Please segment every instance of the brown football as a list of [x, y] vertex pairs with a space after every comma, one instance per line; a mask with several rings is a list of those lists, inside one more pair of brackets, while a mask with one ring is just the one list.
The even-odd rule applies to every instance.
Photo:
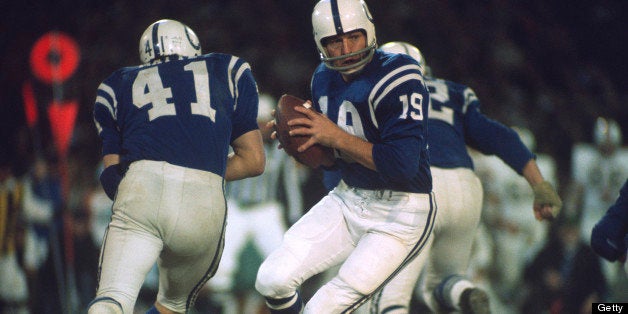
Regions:
[[310, 138], [307, 136], [290, 136], [289, 131], [294, 128], [287, 125], [287, 122], [295, 118], [307, 117], [306, 115], [295, 110], [294, 107], [304, 105], [307, 101], [291, 95], [285, 94], [279, 99], [275, 115], [275, 129], [277, 133], [277, 138], [285, 152], [296, 159], [299, 162], [311, 168], [315, 169], [323, 165], [329, 166], [333, 164], [335, 159], [333, 149], [317, 144], [312, 146], [303, 152], [297, 152], [298, 147], [304, 143]]

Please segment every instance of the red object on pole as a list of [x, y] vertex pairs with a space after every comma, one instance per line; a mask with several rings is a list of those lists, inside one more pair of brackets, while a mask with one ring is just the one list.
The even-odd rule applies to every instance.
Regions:
[[31, 51], [30, 58], [31, 69], [37, 78], [49, 84], [65, 82], [75, 71], [78, 65], [80, 58], [80, 51], [79, 46], [73, 38], [60, 32], [53, 31], [45, 34], [36, 41]]
[[38, 112], [37, 105], [32, 85], [30, 81], [25, 81], [22, 88], [22, 93], [24, 109], [26, 118], [26, 122], [31, 129], [35, 126], [38, 120]]
[[60, 101], [62, 102], [53, 101], [48, 108], [48, 114], [52, 133], [56, 148], [60, 156], [64, 159], [67, 155], [68, 150], [75, 123], [78, 110], [78, 103], [74, 100], [69, 101]]

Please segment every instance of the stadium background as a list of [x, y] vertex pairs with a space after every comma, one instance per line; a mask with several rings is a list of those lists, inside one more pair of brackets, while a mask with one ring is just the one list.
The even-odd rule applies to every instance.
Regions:
[[[54, 159], [56, 154], [45, 112], [48, 103], [55, 97], [79, 102], [79, 109], [69, 148], [70, 184], [80, 186], [84, 180], [94, 180], [100, 145], [91, 116], [97, 85], [113, 71], [121, 67], [139, 64], [138, 39], [148, 24], [162, 18], [177, 19], [189, 25], [199, 36], [204, 52], [224, 52], [239, 56], [250, 62], [261, 91], [277, 97], [284, 93], [309, 98], [309, 77], [319, 62], [310, 22], [311, 11], [315, 1], [273, 0], [163, 1], [27, 0], [23, 1], [7, 1], [0, 5], [3, 13], [0, 25], [0, 151], [9, 156], [18, 176], [26, 173], [34, 155], [38, 152]], [[626, 138], [628, 122], [628, 53], [622, 48], [628, 40], [628, 1], [527, 1], [505, 0], [481, 1], [426, 1], [372, 0], [367, 2], [374, 17], [379, 45], [391, 41], [406, 41], [419, 46], [436, 76], [467, 84], [475, 90], [487, 115], [508, 125], [527, 127], [536, 135], [538, 152], [549, 154], [557, 160], [561, 186], [566, 186], [570, 178], [571, 149], [576, 142], [591, 142], [594, 121], [598, 116], [611, 117], [618, 121]], [[34, 76], [29, 63], [29, 54], [35, 42], [50, 30], [62, 32], [74, 38], [80, 47], [80, 63], [72, 76], [55, 88]], [[24, 108], [23, 89], [25, 82], [31, 82], [39, 112], [39, 120], [34, 129], [28, 129]], [[59, 56], [49, 55], [50, 63], [54, 64]]]
[[[576, 141], [591, 141], [593, 122], [597, 116], [613, 116], [625, 128], [628, 117], [627, 52], [621, 47], [628, 39], [628, 4], [624, 1], [447, 1], [368, 1], [375, 20], [379, 44], [395, 40], [407, 41], [419, 46], [436, 75], [471, 85], [481, 99], [483, 112], [507, 124], [529, 127], [537, 137], [538, 151], [550, 154], [559, 161], [561, 181], [568, 177], [571, 145]], [[319, 61], [311, 30], [310, 15], [314, 1], [267, 0], [203, 1], [82, 1], [63, 0], [59, 1], [10, 1], [2, 5], [4, 17], [0, 22], [0, 63], [0, 111], [3, 149], [14, 149], [25, 124], [21, 89], [25, 81], [32, 80], [39, 105], [46, 104], [52, 96], [52, 87], [33, 78], [28, 61], [29, 53], [37, 38], [50, 31], [61, 31], [73, 37], [80, 45], [81, 59], [75, 74], [63, 84], [63, 98], [79, 100], [79, 111], [70, 149], [70, 155], [78, 155], [88, 165], [98, 162], [98, 141], [90, 116], [96, 89], [101, 80], [120, 67], [138, 64], [138, 39], [147, 25], [160, 18], [173, 18], [185, 22], [198, 33], [204, 52], [224, 52], [237, 55], [250, 62], [261, 91], [278, 96], [287, 92], [307, 98], [310, 75]], [[40, 128], [44, 143], [49, 133], [44, 114], [40, 114]]]

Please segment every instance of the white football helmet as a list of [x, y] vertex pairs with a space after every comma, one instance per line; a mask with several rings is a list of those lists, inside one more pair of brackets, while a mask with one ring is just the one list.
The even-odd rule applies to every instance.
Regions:
[[406, 42], [397, 41], [395, 42], [389, 42], [381, 46], [380, 49], [385, 52], [392, 53], [401, 53], [406, 54], [410, 56], [416, 60], [422, 68], [422, 74], [426, 76], [431, 76], [431, 70], [429, 66], [427, 66], [425, 59], [420, 51], [417, 47]]
[[598, 117], [595, 124], [594, 131], [594, 140], [595, 144], [599, 147], [617, 147], [622, 145], [622, 132], [618, 123], [614, 120], [601, 117]]
[[141, 61], [145, 64], [164, 59], [168, 57], [186, 58], [201, 55], [201, 47], [200, 42], [196, 34], [186, 25], [178, 21], [167, 19], [163, 19], [151, 24], [144, 32], [141, 37], [139, 44], [139, 52]]
[[[349, 74], [354, 73], [362, 69], [371, 59], [377, 46], [376, 39], [375, 28], [371, 14], [364, 0], [321, 0], [315, 6], [312, 16], [313, 31], [316, 44], [322, 60], [328, 68], [339, 71], [344, 74]], [[367, 41], [367, 47], [361, 50], [346, 55], [330, 58], [323, 45], [323, 39], [333, 36], [344, 34], [356, 30], [361, 30], [365, 32]], [[354, 56], [364, 54], [364, 57], [357, 63], [345, 66], [334, 66], [332, 62]]]

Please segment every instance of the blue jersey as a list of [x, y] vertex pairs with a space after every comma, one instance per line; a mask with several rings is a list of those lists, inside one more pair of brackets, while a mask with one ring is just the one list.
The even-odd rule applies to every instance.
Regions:
[[[429, 139], [430, 165], [442, 168], [456, 168], [460, 167], [473, 169], [473, 163], [466, 146], [469, 146], [487, 155], [496, 155], [520, 175], [527, 161], [535, 157], [523, 143], [515, 131], [494, 120], [490, 119], [480, 112], [480, 103], [473, 90], [466, 86], [453, 82], [435, 78], [427, 77], [425, 81], [430, 93], [429, 124]], [[334, 171], [324, 171], [324, 185], [330, 191], [340, 180], [338, 173]]]
[[405, 55], [388, 54], [377, 50], [372, 59], [355, 79], [349, 82], [345, 82], [338, 71], [328, 69], [324, 64], [320, 65], [314, 73], [311, 84], [313, 102], [316, 108], [349, 133], [364, 139], [373, 144], [372, 152], [377, 171], [372, 170], [341, 156], [336, 162], [344, 181], [350, 186], [367, 189], [386, 189], [417, 193], [429, 193], [432, 189], [432, 185], [426, 139], [429, 101], [429, 95], [418, 65], [415, 60]]
[[[610, 206], [607, 210], [606, 215], [610, 217], [610, 219], [614, 219], [621, 223], [625, 231], [624, 235], [628, 235], [628, 178], [621, 188], [619, 195], [614, 204]], [[628, 242], [626, 245], [628, 246]]]
[[518, 173], [521, 175], [524, 165], [535, 156], [523, 143], [516, 132], [510, 128], [494, 120], [490, 119], [480, 112], [480, 103], [472, 89], [466, 86], [446, 80], [428, 77], [426, 81], [430, 94], [430, 122], [429, 137], [430, 157], [431, 165], [443, 168], [450, 168], [463, 167], [473, 169], [472, 160], [467, 151], [467, 145], [487, 155], [496, 155]]
[[174, 165], [207, 171], [224, 176], [229, 146], [232, 141], [247, 132], [259, 128], [256, 121], [258, 101], [257, 86], [248, 64], [243, 60], [231, 55], [213, 53], [193, 58], [169, 61], [157, 64], [123, 68], [115, 72], [101, 83], [98, 89], [94, 110], [94, 121], [103, 143], [102, 154], [120, 154], [122, 163], [129, 164], [134, 161], [145, 160], [165, 161]]

